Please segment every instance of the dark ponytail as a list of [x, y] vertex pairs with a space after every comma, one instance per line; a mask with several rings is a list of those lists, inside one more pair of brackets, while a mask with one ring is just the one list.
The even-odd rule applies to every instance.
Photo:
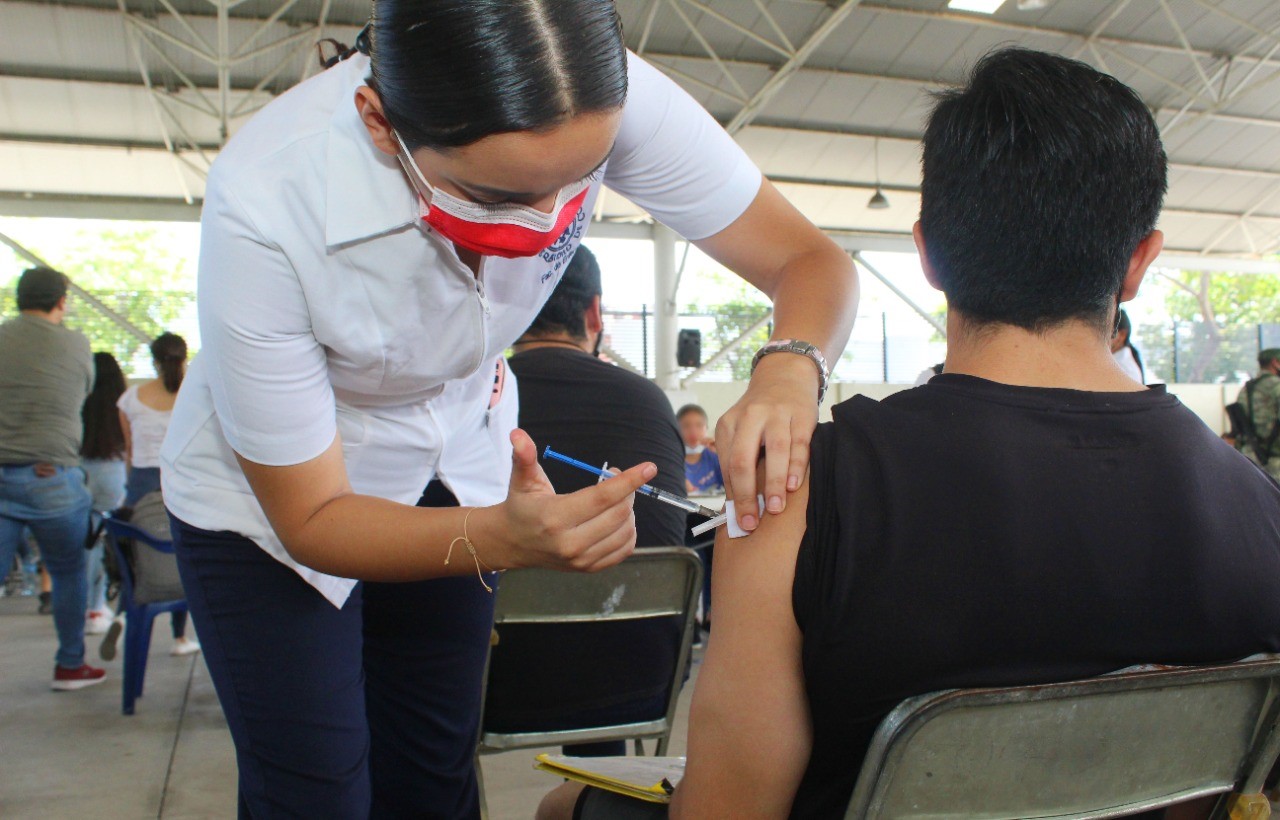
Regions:
[[620, 20], [614, 0], [375, 0], [370, 47], [373, 74], [368, 83], [380, 96], [386, 118], [411, 148], [425, 146], [437, 149], [464, 146], [496, 133], [544, 129], [556, 126], [576, 114], [614, 110], [624, 105], [627, 89], [627, 61]]
[[149, 347], [166, 391], [172, 394], [177, 393], [182, 383], [188, 350], [186, 342], [181, 336], [166, 332], [154, 340]]

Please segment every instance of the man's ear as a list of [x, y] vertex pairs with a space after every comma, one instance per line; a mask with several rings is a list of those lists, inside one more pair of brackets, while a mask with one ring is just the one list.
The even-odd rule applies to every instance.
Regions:
[[592, 298], [593, 299], [584, 316], [585, 326], [588, 335], [602, 332], [603, 326], [602, 318], [601, 299], [601, 295], [597, 295]]
[[1141, 284], [1149, 267], [1159, 255], [1163, 248], [1163, 232], [1155, 230], [1141, 241], [1135, 249], [1129, 261], [1129, 265], [1122, 285], [1120, 302], [1130, 301], [1137, 296]]
[[917, 248], [921, 266], [926, 279], [933, 288], [939, 291], [943, 290], [935, 270], [930, 263], [920, 223], [918, 219], [913, 226], [912, 232], [914, 241]]
[[362, 121], [369, 133], [374, 144], [381, 151], [394, 157], [400, 150], [390, 124], [384, 115], [380, 98], [376, 91], [367, 86], [361, 86], [356, 90], [354, 102]]

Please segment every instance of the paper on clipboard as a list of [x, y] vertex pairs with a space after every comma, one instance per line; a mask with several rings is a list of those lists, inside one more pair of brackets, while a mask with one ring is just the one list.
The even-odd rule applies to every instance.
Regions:
[[623, 756], [586, 758], [542, 753], [537, 756], [535, 768], [551, 774], [598, 788], [653, 803], [669, 803], [671, 795], [683, 776], [686, 759], [682, 757], [657, 757]]

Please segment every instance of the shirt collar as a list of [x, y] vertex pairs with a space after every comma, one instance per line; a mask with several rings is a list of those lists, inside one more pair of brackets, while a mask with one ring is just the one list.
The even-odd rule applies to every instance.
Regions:
[[367, 239], [414, 223], [419, 217], [418, 197], [406, 179], [397, 159], [382, 152], [374, 146], [354, 104], [355, 90], [364, 84], [369, 71], [369, 58], [363, 55], [355, 55], [331, 70], [344, 72], [348, 80], [345, 96], [339, 100], [331, 119], [328, 131], [326, 167], [327, 188], [325, 238], [327, 246], [335, 246]]

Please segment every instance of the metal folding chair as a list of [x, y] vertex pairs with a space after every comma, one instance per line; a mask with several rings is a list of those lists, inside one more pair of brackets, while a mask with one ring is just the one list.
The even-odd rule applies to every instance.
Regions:
[[136, 699], [142, 697], [154, 619], [165, 612], [187, 611], [186, 599], [138, 604], [135, 599], [135, 582], [132, 567], [120, 543], [121, 539], [130, 539], [137, 549], [151, 549], [172, 555], [175, 549], [170, 541], [156, 539], [145, 531], [127, 522], [106, 517], [103, 523], [106, 539], [119, 567], [121, 579], [119, 611], [125, 615], [124, 679], [122, 690], [122, 714], [134, 715]]
[[[496, 593], [495, 640], [500, 646], [505, 627], [619, 623], [668, 618], [679, 622], [679, 640], [663, 716], [647, 721], [614, 725], [581, 726], [571, 729], [521, 731], [510, 727], [495, 732], [485, 721], [495, 687], [509, 685], [517, 691], [521, 681], [495, 681], [490, 678], [494, 649], [492, 645], [485, 673], [484, 704], [476, 762], [479, 773], [479, 755], [518, 749], [615, 740], [633, 740], [642, 754], [642, 739], [657, 739], [656, 755], [665, 754], [673, 725], [677, 702], [691, 650], [698, 599], [702, 583], [702, 564], [695, 552], [684, 547], [641, 548], [621, 564], [598, 573], [577, 574], [535, 569], [506, 572]], [[543, 685], [554, 684], [559, 675], [570, 689], [575, 670], [541, 666], [526, 671], [529, 677], [537, 676]], [[590, 647], [582, 647], [583, 656], [590, 663]], [[541, 634], [554, 641], [554, 629]]]
[[881, 724], [866, 755], [845, 819], [967, 817], [987, 820], [1111, 818], [1164, 807], [1199, 797], [1219, 795], [1212, 817], [1261, 818], [1269, 816], [1269, 805], [1259, 792], [1280, 751], [1280, 701], [1280, 661], [1267, 659], [1217, 666], [1126, 672], [1083, 681], [1026, 687], [943, 691], [912, 698], [899, 705]]

